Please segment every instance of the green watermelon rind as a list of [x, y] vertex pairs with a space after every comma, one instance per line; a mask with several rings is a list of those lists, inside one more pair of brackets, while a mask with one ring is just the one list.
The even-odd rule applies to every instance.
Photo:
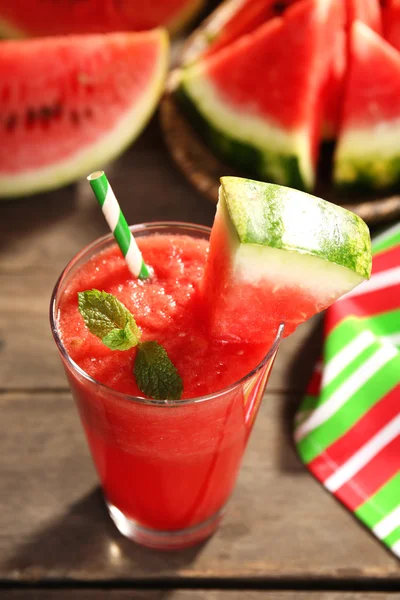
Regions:
[[[179, 74], [175, 95], [182, 108], [195, 128], [205, 140], [214, 152], [228, 164], [242, 170], [252, 176], [265, 180], [272, 180], [278, 184], [291, 186], [306, 190], [311, 190], [314, 184], [315, 171], [311, 161], [311, 156], [301, 162], [301, 154], [304, 158], [308, 152], [308, 132], [299, 130], [288, 132], [277, 125], [270, 124], [261, 117], [250, 116], [251, 126], [247, 115], [238, 109], [226, 105], [223, 100], [216, 97], [213, 87], [207, 80], [207, 76], [202, 73], [202, 66], [195, 65], [182, 70]], [[262, 140], [259, 134], [264, 130]], [[255, 140], [255, 130], [259, 138]]]
[[140, 134], [150, 119], [156, 108], [162, 93], [168, 69], [169, 57], [169, 46], [168, 35], [165, 30], [159, 29], [152, 32], [159, 44], [160, 48], [158, 63], [153, 73], [151, 84], [137, 103], [136, 99], [130, 110], [126, 111], [115, 126], [93, 143], [80, 150], [73, 156], [52, 165], [25, 171], [16, 172], [9, 175], [0, 172], [0, 199], [31, 195], [52, 190], [72, 183], [87, 175], [92, 171], [101, 169], [122, 154], [127, 148]]
[[303, 192], [282, 186], [233, 177], [221, 177], [221, 187], [229, 214], [240, 244], [249, 244], [290, 251], [320, 258], [348, 269], [363, 279], [369, 279], [371, 272], [371, 243], [369, 229], [363, 220], [354, 213], [324, 200]]
[[334, 183], [336, 188], [340, 190], [368, 191], [375, 190], [388, 190], [393, 189], [400, 184], [400, 151], [397, 155], [390, 158], [378, 153], [374, 156], [366, 155], [361, 152], [359, 156], [349, 155], [344, 155], [336, 157], [334, 167]]
[[307, 189], [300, 172], [299, 162], [297, 157], [293, 155], [267, 151], [235, 138], [226, 132], [222, 132], [203, 116], [183, 86], [176, 91], [176, 99], [188, 117], [193, 129], [202, 137], [213, 152], [230, 166], [235, 167], [246, 174], [266, 180], [272, 180], [289, 184], [300, 189]]

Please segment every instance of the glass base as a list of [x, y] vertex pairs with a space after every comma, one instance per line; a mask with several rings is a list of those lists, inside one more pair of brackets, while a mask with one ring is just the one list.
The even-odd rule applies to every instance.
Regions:
[[155, 530], [144, 527], [133, 520], [125, 516], [117, 507], [106, 501], [110, 516], [120, 533], [126, 537], [141, 545], [155, 549], [162, 550], [180, 550], [195, 545], [208, 538], [215, 532], [219, 525], [224, 513], [224, 508], [205, 521], [195, 526], [180, 530], [172, 531], [165, 531]]

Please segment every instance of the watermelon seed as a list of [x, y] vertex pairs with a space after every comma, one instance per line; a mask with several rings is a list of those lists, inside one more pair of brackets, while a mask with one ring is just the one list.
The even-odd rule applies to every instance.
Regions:
[[33, 126], [35, 121], [37, 117], [36, 113], [35, 113], [34, 109], [30, 108], [27, 110], [26, 117], [26, 122], [28, 127]]
[[12, 115], [8, 116], [5, 122], [5, 129], [10, 132], [11, 132], [16, 128], [17, 120], [17, 116], [14, 114], [10, 114]]
[[77, 126], [79, 125], [80, 119], [79, 115], [78, 115], [77, 111], [73, 110], [70, 113], [70, 118], [73, 124]]
[[60, 118], [62, 113], [62, 108], [61, 104], [58, 103], [54, 105], [53, 110], [53, 117], [56, 119]]
[[50, 120], [53, 114], [53, 111], [51, 107], [44, 106], [39, 109], [38, 113], [38, 117], [40, 121], [40, 124], [43, 129], [48, 129], [50, 125]]
[[52, 107], [44, 106], [40, 108], [39, 113], [39, 118], [43, 121], [47, 122], [53, 115], [53, 111]]

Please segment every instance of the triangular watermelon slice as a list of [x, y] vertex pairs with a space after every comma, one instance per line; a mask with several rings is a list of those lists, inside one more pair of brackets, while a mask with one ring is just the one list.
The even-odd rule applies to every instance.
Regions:
[[335, 0], [305, 0], [290, 7], [281, 18], [272, 19], [260, 27], [250, 36], [243, 37], [214, 55], [203, 59], [181, 71], [179, 95], [184, 105], [197, 116], [199, 130], [218, 154], [232, 164], [263, 179], [306, 189], [313, 188], [323, 107], [322, 89], [325, 83], [327, 66], [331, 56], [329, 23]]
[[383, 24], [384, 36], [389, 43], [393, 46], [400, 51], [400, 0], [387, 0], [387, 4], [383, 9]]
[[284, 334], [289, 335], [301, 323], [326, 307], [371, 275], [371, 251], [368, 227], [357, 215], [323, 200], [290, 188], [233, 177], [222, 177], [217, 211], [211, 234], [208, 257], [204, 273], [203, 288], [205, 303], [209, 308], [209, 325], [213, 336], [223, 339], [265, 342], [274, 336], [281, 322], [285, 324]]
[[225, 47], [244, 35], [251, 33], [268, 20], [282, 15], [288, 6], [300, 0], [226, 0], [217, 7], [200, 27], [189, 39], [188, 48], [184, 55], [184, 63], [188, 64], [197, 60], [202, 56], [213, 54]]
[[352, 28], [350, 65], [347, 81], [340, 133], [335, 155], [334, 174], [335, 183], [339, 186], [379, 189], [393, 186], [400, 181], [400, 126], [399, 109], [400, 87], [400, 53], [381, 37], [361, 22], [355, 22]]
[[0, 99], [0, 109], [2, 116], [2, 137], [0, 147], [0, 197], [26, 195], [58, 187], [71, 182], [99, 168], [122, 152], [141, 131], [155, 109], [162, 91], [169, 59], [167, 35], [162, 29], [149, 32], [76, 36], [0, 42], [0, 70], [2, 74], [2, 91]]
[[378, 0], [336, 0], [338, 19], [336, 23], [331, 23], [337, 32], [334, 38], [333, 45], [334, 52], [331, 67], [327, 84], [326, 103], [323, 125], [323, 137], [326, 139], [332, 139], [336, 138], [339, 130], [341, 108], [343, 101], [345, 78], [348, 62], [348, 53], [349, 49], [348, 44], [349, 35], [352, 25], [355, 20], [360, 20], [380, 34], [382, 30], [381, 13], [380, 5]]

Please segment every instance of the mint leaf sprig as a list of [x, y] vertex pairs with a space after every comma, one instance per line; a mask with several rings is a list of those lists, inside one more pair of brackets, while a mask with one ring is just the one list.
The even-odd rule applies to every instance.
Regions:
[[78, 293], [78, 308], [89, 331], [101, 339], [104, 344], [112, 350], [128, 350], [140, 343], [141, 333], [130, 311], [113, 295], [96, 289], [93, 289]]
[[136, 355], [133, 372], [139, 388], [143, 393], [151, 398], [159, 400], [180, 400], [183, 390], [183, 382], [176, 368], [170, 359], [164, 347], [156, 341], [141, 342], [141, 332], [129, 310], [114, 295], [95, 289], [78, 293], [78, 307], [86, 325], [92, 334], [96, 335], [110, 350], [120, 350], [125, 351], [137, 346], [138, 350]]
[[144, 394], [156, 399], [181, 399], [183, 388], [182, 380], [170, 359], [164, 347], [156, 341], [148, 341], [140, 343], [134, 366], [134, 374], [139, 387]]

